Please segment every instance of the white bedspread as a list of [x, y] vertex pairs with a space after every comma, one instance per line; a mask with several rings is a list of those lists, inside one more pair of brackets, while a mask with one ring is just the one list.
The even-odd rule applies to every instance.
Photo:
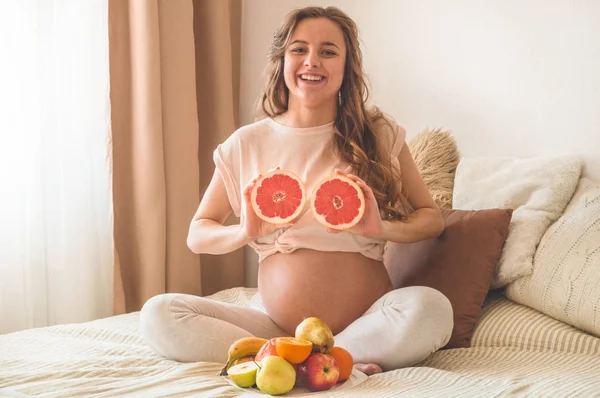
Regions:
[[[441, 397], [540, 396], [600, 396], [600, 340], [526, 307], [518, 305], [499, 296], [489, 300], [475, 334], [472, 348], [439, 351], [418, 366], [389, 372], [370, 377], [366, 382], [349, 391], [314, 393], [309, 396], [401, 397], [437, 396]], [[0, 336], [0, 396], [85, 397], [182, 397], [195, 396], [210, 397], [257, 396], [251, 389], [246, 393], [230, 385], [218, 375], [222, 363], [197, 363], [183, 364], [163, 359], [149, 349], [141, 338], [138, 327], [138, 312], [85, 323], [34, 329]], [[214, 294], [215, 299], [247, 305], [261, 306], [255, 289], [237, 288]]]

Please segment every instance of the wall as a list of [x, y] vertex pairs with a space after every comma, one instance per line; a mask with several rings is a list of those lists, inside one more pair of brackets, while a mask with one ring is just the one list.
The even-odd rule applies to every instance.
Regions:
[[[262, 87], [267, 48], [273, 33], [287, 12], [296, 7], [310, 5], [339, 6], [356, 21], [361, 32], [364, 66], [371, 83], [372, 102], [397, 119], [407, 130], [409, 138], [427, 127], [443, 127], [453, 131], [463, 155], [535, 156], [564, 153], [578, 153], [586, 162], [585, 175], [600, 180], [600, 150], [594, 139], [600, 135], [600, 18], [600, 2], [592, 0], [529, 0], [447, 1], [371, 0], [319, 1], [245, 0], [243, 13], [240, 120], [243, 125], [253, 121], [256, 98]], [[247, 250], [245, 283], [255, 285], [256, 256]]]

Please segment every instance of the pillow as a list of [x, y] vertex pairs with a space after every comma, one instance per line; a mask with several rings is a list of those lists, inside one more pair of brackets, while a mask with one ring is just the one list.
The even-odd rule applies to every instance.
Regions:
[[500, 256], [501, 250], [507, 235], [512, 212], [510, 209], [487, 209], [478, 211], [442, 210], [445, 222], [445, 229], [439, 238], [407, 244], [388, 242], [384, 256], [384, 263], [395, 289], [408, 286], [426, 286], [437, 289], [445, 295], [451, 303], [454, 313], [454, 328], [449, 342], [444, 348], [469, 347], [474, 327], [481, 313], [482, 306], [489, 289], [495, 267]]
[[533, 263], [533, 273], [508, 285], [506, 291], [506, 296], [515, 302], [526, 305], [568, 324], [600, 337], [600, 262], [600, 183], [596, 183], [586, 178], [582, 178], [573, 197], [562, 216], [548, 230], [544, 235], [537, 250]]
[[531, 274], [534, 253], [545, 231], [563, 212], [574, 191], [581, 173], [581, 161], [573, 156], [518, 158], [484, 157], [461, 159], [456, 173], [453, 197], [453, 208], [458, 209], [473, 210], [491, 208], [510, 208], [514, 209], [508, 237], [492, 282], [492, 288], [499, 288], [521, 277]]
[[422, 176], [425, 183], [428, 187], [431, 195], [440, 209], [451, 209], [455, 175], [456, 169], [460, 159], [460, 154], [454, 138], [449, 131], [441, 131], [443, 130], [439, 129], [426, 130], [415, 136], [408, 144], [416, 166]]

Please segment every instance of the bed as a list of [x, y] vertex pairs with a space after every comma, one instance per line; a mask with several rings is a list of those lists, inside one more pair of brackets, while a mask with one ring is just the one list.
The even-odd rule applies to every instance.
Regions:
[[[463, 158], [456, 167], [453, 185], [452, 212], [510, 207], [512, 214], [505, 226], [511, 230], [495, 245], [476, 243], [481, 234], [471, 227], [454, 230], [448, 225], [440, 241], [445, 245], [438, 259], [461, 259], [446, 270], [440, 285], [431, 284], [449, 297], [455, 311], [455, 331], [457, 327], [457, 302], [470, 295], [480, 295], [481, 301], [467, 303], [476, 313], [467, 314], [470, 327], [469, 345], [460, 348], [442, 349], [415, 366], [361, 378], [361, 383], [338, 385], [330, 390], [306, 395], [324, 397], [478, 397], [503, 396], [600, 397], [600, 319], [600, 188], [600, 184], [582, 176], [580, 163], [569, 156], [536, 158]], [[88, 322], [44, 327], [0, 335], [0, 397], [252, 397], [261, 394], [257, 389], [239, 389], [219, 374], [223, 363], [180, 363], [158, 356], [141, 338], [139, 326], [139, 311]], [[218, 292], [208, 297], [221, 301], [262, 309], [261, 299], [255, 288], [237, 287]], [[457, 150], [455, 143], [445, 135], [437, 132], [418, 139], [446, 139], [446, 153]], [[447, 280], [461, 276], [459, 288], [453, 283], [446, 292]], [[416, 160], [427, 154], [427, 150], [414, 151]], [[427, 183], [433, 192], [436, 185], [434, 178]], [[490, 250], [494, 250], [503, 257], [490, 256]], [[406, 253], [399, 252], [398, 258], [407, 259]], [[486, 261], [490, 273], [483, 272]], [[467, 247], [458, 255], [460, 245]], [[433, 282], [425, 277], [422, 284]]]
[[[469, 295], [480, 295], [481, 301], [467, 304], [477, 312], [466, 317], [471, 321], [469, 344], [460, 348], [442, 349], [415, 366], [366, 377], [363, 382], [350, 388], [345, 384], [310, 396], [335, 397], [477, 397], [503, 396], [600, 397], [600, 276], [600, 184], [581, 175], [581, 164], [571, 156], [535, 158], [462, 158], [456, 167], [453, 184], [452, 212], [507, 208], [512, 212], [506, 235], [495, 245], [476, 243], [481, 234], [472, 227], [454, 230], [448, 225], [440, 241], [446, 245], [437, 259], [461, 259], [446, 270], [440, 286], [430, 284], [448, 296], [453, 305], [457, 327], [455, 302]], [[0, 335], [0, 397], [253, 397], [261, 393], [255, 389], [239, 389], [219, 374], [223, 363], [180, 363], [158, 356], [141, 338], [139, 326], [139, 311], [83, 323], [49, 326]], [[208, 297], [221, 301], [262, 309], [261, 299], [255, 288], [237, 287], [218, 292]], [[445, 139], [445, 153], [457, 152], [456, 144], [442, 133], [436, 132], [417, 139]], [[459, 275], [461, 285], [445, 292], [447, 281]], [[429, 156], [426, 149], [412, 152], [417, 160]], [[427, 181], [432, 192], [437, 185], [433, 179]], [[407, 252], [396, 256], [407, 261]], [[483, 272], [485, 262], [491, 273]], [[420, 162], [423, 173], [427, 164]], [[433, 282], [425, 277], [422, 284]]]
[[[471, 397], [510, 396], [600, 396], [600, 339], [534, 310], [506, 299], [501, 291], [492, 291], [488, 296], [473, 336], [472, 347], [439, 351], [416, 366], [372, 376], [363, 383], [347, 390], [321, 392], [310, 395], [329, 397], [372, 397], [467, 396]], [[61, 325], [28, 330], [0, 336], [0, 396], [15, 397], [35, 396], [48, 397], [187, 397], [192, 396], [217, 397], [258, 396], [255, 389], [242, 390], [231, 385], [219, 373], [222, 363], [179, 363], [158, 357], [142, 340], [138, 326], [139, 312], [77, 324]], [[217, 300], [261, 308], [260, 298], [255, 288], [233, 288], [211, 295]]]

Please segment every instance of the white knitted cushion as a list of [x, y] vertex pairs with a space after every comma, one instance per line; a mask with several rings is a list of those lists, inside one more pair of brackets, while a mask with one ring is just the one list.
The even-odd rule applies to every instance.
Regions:
[[550, 316], [600, 337], [600, 185], [586, 178], [582, 178], [572, 199], [564, 213], [555, 224], [553, 224], [543, 236], [535, 256], [532, 275], [520, 279], [508, 286], [506, 290], [507, 297], [514, 301], [531, 307]]
[[561, 215], [574, 192], [581, 173], [581, 161], [575, 156], [556, 156], [554, 157], [516, 158], [488, 157], [462, 158], [457, 168], [453, 196], [453, 208], [465, 210], [477, 210], [493, 208], [510, 208], [514, 210], [509, 228], [509, 234], [505, 243], [492, 283], [492, 288], [499, 288], [521, 277], [531, 274], [533, 265], [533, 258], [537, 246], [548, 227]]

